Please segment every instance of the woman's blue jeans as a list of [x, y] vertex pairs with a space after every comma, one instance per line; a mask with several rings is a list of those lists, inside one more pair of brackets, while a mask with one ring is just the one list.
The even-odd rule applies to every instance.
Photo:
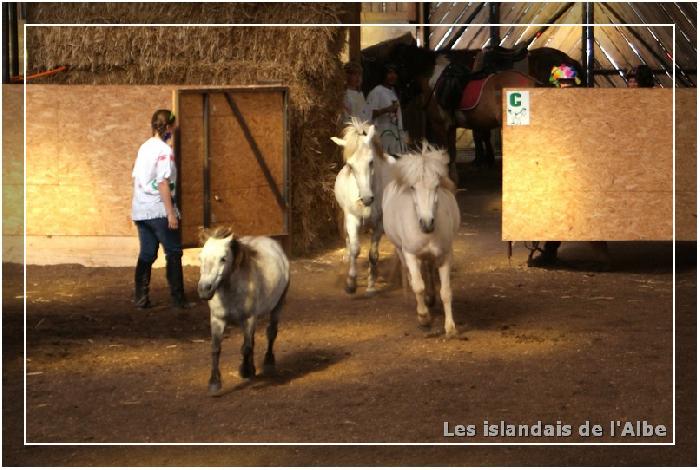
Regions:
[[150, 265], [157, 259], [159, 243], [162, 244], [167, 259], [181, 258], [182, 254], [182, 247], [179, 230], [171, 230], [168, 226], [167, 218], [158, 218], [154, 219], [135, 221], [137, 227], [140, 244], [139, 260]]

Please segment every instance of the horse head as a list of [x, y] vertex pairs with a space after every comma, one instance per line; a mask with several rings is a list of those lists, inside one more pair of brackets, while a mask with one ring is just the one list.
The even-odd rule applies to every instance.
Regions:
[[238, 243], [235, 239], [231, 228], [218, 228], [214, 232], [202, 231], [200, 237], [204, 243], [199, 256], [200, 262], [200, 278], [198, 284], [198, 293], [200, 297], [205, 300], [210, 300], [222, 282], [230, 273], [234, 260]]
[[396, 165], [398, 173], [397, 180], [398, 184], [411, 193], [422, 233], [432, 233], [435, 228], [435, 216], [438, 203], [438, 195], [440, 187], [454, 191], [454, 185], [447, 176], [448, 170], [447, 166], [449, 159], [446, 151], [435, 147], [429, 144], [424, 139], [421, 151], [403, 155]]
[[365, 207], [369, 207], [374, 201], [374, 196], [372, 188], [372, 179], [375, 158], [382, 158], [383, 152], [374, 125], [352, 118], [351, 123], [345, 128], [342, 138], [332, 137], [332, 141], [343, 148], [343, 158], [346, 166], [352, 174], [356, 182], [361, 202]]

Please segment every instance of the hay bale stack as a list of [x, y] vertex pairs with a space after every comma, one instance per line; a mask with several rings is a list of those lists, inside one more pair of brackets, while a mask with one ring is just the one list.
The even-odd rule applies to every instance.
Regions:
[[[292, 183], [292, 233], [295, 253], [305, 253], [337, 235], [332, 191], [337, 151], [329, 137], [338, 133], [338, 118], [342, 105], [344, 79], [339, 56], [344, 45], [345, 27], [50, 27], [27, 28], [28, 73], [67, 64], [69, 71], [41, 79], [35, 83], [92, 84], [158, 84], [245, 85], [280, 83], [289, 87], [290, 156]], [[178, 4], [148, 3], [94, 4], [43, 3], [29, 5], [27, 23], [86, 23], [90, 24], [119, 23], [315, 23], [338, 24], [345, 13], [343, 4]]]

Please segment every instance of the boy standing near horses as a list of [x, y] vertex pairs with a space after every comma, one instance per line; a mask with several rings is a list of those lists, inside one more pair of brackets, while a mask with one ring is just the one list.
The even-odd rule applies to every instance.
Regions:
[[396, 93], [395, 88], [398, 78], [396, 66], [392, 64], [386, 64], [385, 69], [384, 80], [382, 84], [376, 86], [369, 94], [367, 100], [367, 107], [371, 114], [371, 118], [379, 134], [384, 152], [394, 155], [398, 155], [405, 152], [406, 148], [406, 137], [403, 125], [401, 110], [398, 97]]

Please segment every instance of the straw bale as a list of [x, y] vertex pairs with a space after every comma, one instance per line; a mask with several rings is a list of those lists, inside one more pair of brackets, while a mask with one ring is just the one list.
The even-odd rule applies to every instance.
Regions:
[[270, 23], [275, 24], [308, 23], [340, 24], [328, 27], [243, 26], [237, 27], [148, 27], [109, 27], [51, 26], [31, 27], [27, 29], [28, 74], [67, 64], [69, 71], [36, 80], [36, 83], [72, 84], [243, 85], [279, 83], [289, 87], [290, 152], [292, 196], [292, 232], [295, 253], [307, 252], [337, 234], [332, 190], [338, 151], [328, 137], [338, 135], [344, 85], [340, 54], [344, 46], [346, 28], [340, 25], [346, 6], [332, 3], [286, 4], [237, 4], [125, 3], [115, 4], [53, 3], [31, 3], [28, 9], [28, 23], [114, 24], [137, 23]]

